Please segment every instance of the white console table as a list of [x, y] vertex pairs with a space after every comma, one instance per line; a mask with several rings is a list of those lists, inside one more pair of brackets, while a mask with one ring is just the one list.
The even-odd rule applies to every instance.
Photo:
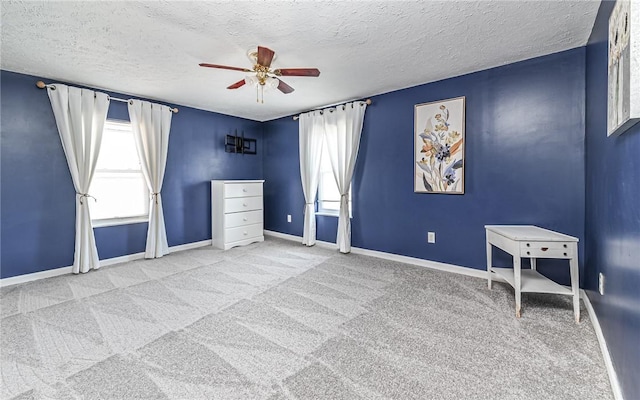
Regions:
[[[579, 298], [579, 280], [577, 238], [534, 226], [485, 225], [488, 286], [491, 290], [493, 273], [515, 287], [516, 317], [521, 317], [521, 292], [549, 293], [573, 296], [573, 304], [575, 320], [579, 322], [580, 315]], [[565, 259], [569, 260], [571, 283], [571, 288], [560, 285], [545, 277], [536, 271], [536, 258], [544, 258]], [[513, 256], [513, 269], [492, 267], [492, 246], [498, 247]], [[529, 258], [531, 262], [531, 269], [521, 270], [521, 258]]]

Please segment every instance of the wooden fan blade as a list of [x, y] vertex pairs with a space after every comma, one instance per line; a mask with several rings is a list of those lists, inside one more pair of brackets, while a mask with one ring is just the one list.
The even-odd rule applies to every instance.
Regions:
[[247, 72], [252, 72], [252, 70], [244, 68], [234, 67], [222, 65], [213, 64], [205, 63], [200, 63], [199, 66], [204, 67], [214, 68], [231, 70]]
[[273, 73], [278, 76], [300, 76], [317, 77], [320, 75], [320, 71], [315, 68], [290, 68], [288, 69], [276, 69]]
[[258, 46], [257, 63], [265, 67], [269, 67], [270, 66], [274, 56], [275, 52], [268, 48], [264, 47]]
[[292, 87], [285, 83], [281, 80], [278, 79], [279, 83], [277, 89], [281, 91], [282, 93], [287, 94], [293, 92], [294, 90]]
[[243, 79], [227, 87], [227, 89], [236, 89], [242, 86], [246, 83], [244, 79]]

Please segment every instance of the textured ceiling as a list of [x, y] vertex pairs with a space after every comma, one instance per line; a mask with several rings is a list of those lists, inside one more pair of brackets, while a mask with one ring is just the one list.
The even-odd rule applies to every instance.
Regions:
[[[307, 1], [293, 2], [279, 1], [192, 2], [174, 1], [150, 2], [63, 2], [1, 1], [1, 69], [80, 84], [261, 121], [268, 120], [323, 106], [382, 93], [585, 45], [599, 6], [599, 1], [417, 1], [405, 2]], [[320, 78], [290, 77], [282, 79], [297, 90], [287, 96], [277, 91], [265, 93], [265, 104], [256, 103], [256, 90], [247, 86], [233, 91], [225, 87], [243, 78], [242, 72], [201, 68], [197, 63], [204, 62], [251, 68], [246, 52], [259, 44], [277, 51], [273, 68], [317, 67], [321, 72]]]

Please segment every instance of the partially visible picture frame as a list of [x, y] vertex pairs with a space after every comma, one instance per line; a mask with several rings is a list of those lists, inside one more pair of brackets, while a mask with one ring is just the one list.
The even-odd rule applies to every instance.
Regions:
[[608, 50], [608, 87], [607, 110], [607, 136], [619, 135], [640, 121], [640, 33], [640, 3], [626, 0], [617, 0], [609, 19]]
[[421, 193], [464, 194], [465, 132], [465, 96], [415, 105], [414, 116], [415, 129], [414, 134], [414, 193]]

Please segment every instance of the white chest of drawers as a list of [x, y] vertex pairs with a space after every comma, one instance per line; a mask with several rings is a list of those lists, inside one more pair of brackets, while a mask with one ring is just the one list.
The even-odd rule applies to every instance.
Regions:
[[264, 241], [263, 228], [263, 180], [212, 180], [211, 184], [212, 202], [212, 246], [225, 250], [230, 248], [255, 242]]

